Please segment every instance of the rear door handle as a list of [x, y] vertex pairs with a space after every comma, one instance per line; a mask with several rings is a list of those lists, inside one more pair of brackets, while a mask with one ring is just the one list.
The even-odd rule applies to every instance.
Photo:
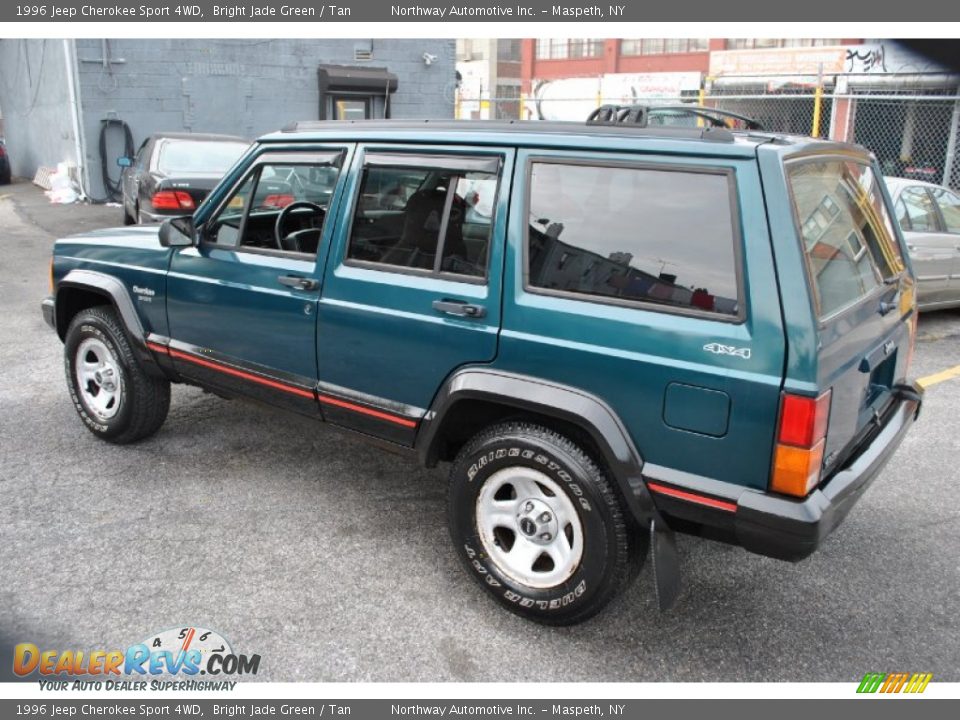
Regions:
[[294, 275], [280, 275], [278, 280], [282, 285], [296, 289], [306, 291], [319, 289], [319, 281], [315, 279]]
[[481, 318], [486, 315], [485, 307], [461, 301], [449, 300], [435, 300], [432, 304], [433, 309], [439, 312], [446, 314], [460, 317]]

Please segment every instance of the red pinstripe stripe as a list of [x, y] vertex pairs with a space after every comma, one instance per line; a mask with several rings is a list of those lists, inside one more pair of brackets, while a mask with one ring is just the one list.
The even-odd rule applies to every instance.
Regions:
[[665, 495], [730, 512], [735, 512], [737, 508], [736, 504], [681, 490], [651, 482], [646, 483], [650, 490]]
[[[163, 346], [148, 342], [148, 347], [159, 352], [168, 353], [172, 357], [178, 358], [212, 369], [303, 397], [314, 398], [314, 393], [297, 387], [288, 385], [230, 367], [210, 360], [204, 359]], [[417, 421], [389, 414], [384, 412], [358, 405], [326, 395], [317, 394], [316, 398], [322, 403], [338, 407], [410, 428], [417, 428]]]
[[320, 402], [350, 410], [358, 413], [367, 415], [406, 427], [411, 428], [418, 426], [416, 421], [396, 416], [335, 398], [326, 395], [318, 394], [318, 398]]
[[197, 357], [169, 348], [167, 349], [171, 357], [179, 358], [192, 363], [257, 383], [266, 386], [296, 395], [312, 399], [316, 398], [313, 392], [272, 380], [208, 360]]

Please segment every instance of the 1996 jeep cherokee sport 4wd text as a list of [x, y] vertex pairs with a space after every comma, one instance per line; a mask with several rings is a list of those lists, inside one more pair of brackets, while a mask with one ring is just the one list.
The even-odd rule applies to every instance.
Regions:
[[87, 429], [104, 440], [123, 444], [149, 437], [165, 422], [172, 382], [194, 383], [225, 397], [252, 397], [367, 436], [431, 465], [450, 461], [448, 520], [453, 544], [469, 572], [500, 603], [519, 615], [550, 624], [573, 624], [594, 615], [623, 588], [651, 552], [661, 608], [674, 601], [679, 581], [674, 531], [730, 542], [762, 555], [794, 561], [808, 556], [839, 523], [894, 452], [920, 410], [921, 390], [905, 381], [916, 331], [915, 282], [877, 165], [865, 149], [852, 145], [720, 128], [630, 127], [593, 124], [371, 121], [299, 123], [257, 141], [192, 216], [168, 221], [162, 226], [97, 231], [57, 241], [52, 258], [52, 295], [42, 302], [43, 315], [64, 343], [69, 393]]

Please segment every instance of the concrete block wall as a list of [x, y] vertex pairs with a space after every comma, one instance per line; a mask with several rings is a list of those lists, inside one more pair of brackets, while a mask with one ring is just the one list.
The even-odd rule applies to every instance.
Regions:
[[4, 133], [14, 175], [32, 178], [39, 166], [55, 167], [59, 161], [76, 162], [76, 144], [70, 110], [68, 77], [63, 40], [0, 39], [0, 106], [4, 119]]
[[[152, 132], [185, 130], [234, 134], [253, 139], [295, 120], [317, 119], [319, 107], [317, 68], [321, 63], [385, 68], [398, 76], [398, 88], [391, 98], [392, 118], [452, 118], [454, 114], [455, 79], [455, 41], [451, 39], [291, 39], [262, 40], [190, 39], [113, 39], [109, 40], [79, 39], [75, 41], [91, 195], [104, 197], [99, 147], [102, 119], [115, 118], [125, 121], [131, 128], [136, 147]], [[108, 171], [114, 180], [120, 175], [114, 159], [123, 152], [122, 135], [115, 127], [107, 133]], [[356, 50], [372, 50], [372, 60], [359, 62], [353, 60]], [[423, 59], [425, 52], [437, 58], [428, 66]]]

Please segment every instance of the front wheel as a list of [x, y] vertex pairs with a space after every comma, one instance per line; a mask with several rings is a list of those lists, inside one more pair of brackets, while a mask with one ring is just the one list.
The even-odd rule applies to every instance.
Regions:
[[580, 622], [596, 614], [620, 592], [636, 574], [643, 556], [643, 535], [631, 531], [615, 489], [599, 466], [577, 445], [558, 433], [534, 424], [513, 422], [491, 427], [474, 438], [461, 450], [451, 470], [448, 516], [452, 539], [469, 573], [501, 604], [521, 616], [546, 624], [567, 625]]
[[139, 364], [115, 312], [110, 307], [95, 307], [80, 312], [71, 322], [65, 338], [65, 371], [71, 398], [82, 421], [91, 432], [102, 439], [119, 444], [134, 442], [154, 434], [165, 421], [170, 401], [170, 382], [148, 375]]

